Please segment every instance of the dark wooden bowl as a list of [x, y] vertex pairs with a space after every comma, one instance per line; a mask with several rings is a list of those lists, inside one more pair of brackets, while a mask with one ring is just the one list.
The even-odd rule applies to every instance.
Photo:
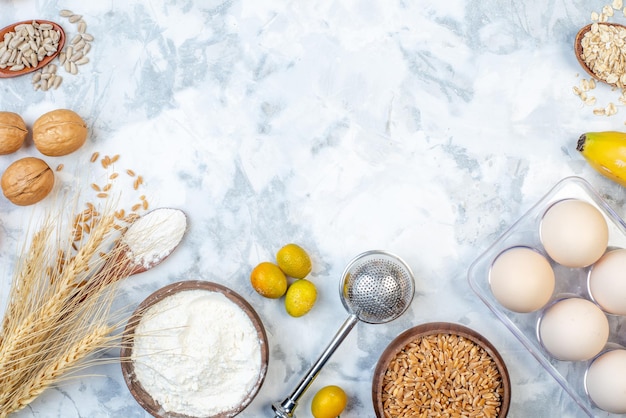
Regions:
[[227, 287], [211, 282], [196, 280], [191, 280], [174, 283], [157, 290], [140, 303], [129, 320], [122, 337], [122, 348], [120, 354], [122, 372], [126, 383], [131, 393], [140, 405], [155, 418], [200, 418], [177, 413], [167, 413], [152, 397], [135, 377], [134, 364], [131, 358], [133, 347], [134, 330], [139, 325], [143, 313], [153, 305], [178, 292], [190, 290], [204, 290], [221, 293], [243, 310], [251, 320], [257, 332], [261, 347], [261, 356], [262, 362], [260, 372], [255, 385], [247, 396], [237, 406], [232, 409], [210, 417], [201, 418], [223, 418], [234, 417], [246, 408], [255, 397], [263, 383], [267, 370], [269, 355], [267, 336], [261, 320], [250, 304], [238, 294]]
[[385, 418], [385, 409], [383, 405], [383, 385], [384, 377], [390, 363], [402, 349], [412, 342], [420, 339], [425, 336], [443, 334], [461, 336], [479, 346], [489, 355], [494, 362], [501, 378], [503, 391], [498, 418], [503, 418], [507, 416], [511, 398], [511, 388], [508, 370], [503, 360], [493, 345], [481, 335], [473, 330], [459, 324], [440, 322], [435, 322], [416, 326], [407, 330], [402, 333], [391, 342], [383, 352], [377, 364], [373, 375], [372, 392], [372, 397], [375, 413], [378, 418]]
[[[616, 85], [613, 83], [608, 83], [604, 80], [600, 78], [589, 68], [582, 55], [583, 55], [582, 40], [585, 34], [591, 30], [592, 24], [588, 24], [579, 30], [575, 37], [574, 46], [574, 50], [576, 58], [580, 65], [587, 74], [596, 80], [609, 85], [614, 86]], [[621, 27], [626, 29], [626, 26], [620, 24], [605, 22], [597, 22], [598, 25], [603, 25]]]
[[4, 35], [9, 32], [14, 30], [15, 27], [22, 24], [28, 24], [33, 22], [51, 24], [55, 30], [60, 31], [60, 37], [57, 50], [54, 54], [45, 57], [40, 61], [36, 67], [25, 67], [24, 69], [16, 71], [10, 71], [8, 67], [4, 69], [0, 69], [0, 78], [9, 78], [27, 74], [38, 70], [44, 67], [57, 57], [62, 50], [65, 44], [66, 36], [62, 27], [58, 24], [54, 22], [45, 20], [33, 19], [31, 20], [14, 23], [4, 28], [0, 29], [0, 39], [4, 39]]

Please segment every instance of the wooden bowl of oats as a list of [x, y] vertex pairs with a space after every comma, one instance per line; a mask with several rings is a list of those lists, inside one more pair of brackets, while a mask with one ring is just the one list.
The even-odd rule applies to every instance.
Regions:
[[407, 330], [394, 339], [383, 352], [374, 371], [372, 390], [373, 405], [377, 418], [389, 418], [409, 416], [456, 416], [463, 413], [481, 412], [480, 416], [501, 418], [507, 415], [511, 397], [510, 379], [506, 365], [493, 345], [480, 334], [462, 325], [443, 322], [434, 322], [420, 325]]
[[596, 22], [587, 25], [580, 29], [576, 35], [574, 42], [574, 50], [576, 58], [580, 65], [587, 74], [593, 78], [608, 85], [620, 87], [626, 86], [626, 66], [621, 48], [626, 40], [626, 26], [617, 23], [601, 22]]

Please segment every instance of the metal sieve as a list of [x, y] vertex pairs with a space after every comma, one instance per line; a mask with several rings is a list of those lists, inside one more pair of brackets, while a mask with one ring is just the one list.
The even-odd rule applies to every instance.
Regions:
[[325, 350], [297, 386], [295, 390], [282, 403], [271, 405], [276, 418], [291, 418], [300, 398], [317, 376], [327, 361], [359, 320], [371, 324], [380, 324], [394, 320], [404, 313], [409, 306], [414, 296], [414, 278], [410, 269], [399, 257], [384, 251], [368, 251], [357, 256], [348, 265], [344, 271], [340, 285], [340, 295], [343, 305], [350, 314]]

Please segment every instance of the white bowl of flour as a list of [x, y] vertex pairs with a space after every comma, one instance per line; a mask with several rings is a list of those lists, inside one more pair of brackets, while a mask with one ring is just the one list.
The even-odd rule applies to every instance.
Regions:
[[154, 292], [139, 305], [130, 319], [124, 332], [121, 353], [123, 375], [131, 393], [142, 407], [155, 417], [200, 418], [223, 418], [235, 416], [248, 406], [262, 385], [267, 369], [269, 353], [266, 334], [262, 322], [252, 307], [237, 293], [219, 284], [203, 281], [183, 281], [169, 285]]

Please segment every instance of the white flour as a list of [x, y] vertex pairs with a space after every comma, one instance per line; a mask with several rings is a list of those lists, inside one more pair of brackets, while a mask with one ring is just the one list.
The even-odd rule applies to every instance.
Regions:
[[261, 368], [261, 350], [258, 335], [249, 317], [233, 302], [221, 293], [204, 290], [186, 290], [167, 297], [148, 309], [136, 329], [132, 354], [136, 377], [148, 393], [168, 412], [174, 412], [191, 416], [208, 416], [229, 410], [246, 398], [257, 381]]
[[183, 212], [176, 209], [164, 208], [160, 208], [147, 213], [132, 223], [122, 237], [122, 241], [130, 248], [130, 256], [136, 263], [148, 268], [159, 262], [163, 258], [169, 255], [182, 239], [186, 229], [186, 218]]

